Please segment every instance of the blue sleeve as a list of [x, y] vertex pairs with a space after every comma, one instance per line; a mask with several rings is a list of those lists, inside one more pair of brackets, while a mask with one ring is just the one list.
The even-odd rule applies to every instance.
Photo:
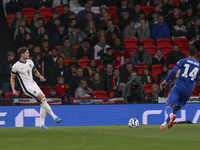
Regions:
[[165, 80], [167, 82], [172, 78], [170, 77], [174, 77], [173, 76], [179, 69], [179, 67], [177, 65], [175, 66], [174, 67], [169, 74]]

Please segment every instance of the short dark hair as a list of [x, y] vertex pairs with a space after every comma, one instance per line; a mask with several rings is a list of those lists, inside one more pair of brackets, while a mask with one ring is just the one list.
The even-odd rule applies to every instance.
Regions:
[[22, 47], [18, 49], [18, 53], [21, 58], [21, 54], [23, 54], [28, 50], [30, 50], [26, 47]]
[[179, 46], [178, 44], [174, 44], [173, 47], [176, 46], [180, 47]]
[[189, 50], [189, 54], [190, 56], [194, 56], [198, 53], [196, 48], [190, 48]]

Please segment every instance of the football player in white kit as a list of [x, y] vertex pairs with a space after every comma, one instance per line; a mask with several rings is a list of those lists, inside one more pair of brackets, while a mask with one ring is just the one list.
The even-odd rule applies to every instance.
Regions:
[[45, 124], [46, 113], [48, 112], [52, 117], [55, 121], [56, 123], [60, 123], [62, 120], [54, 114], [46, 99], [44, 94], [36, 83], [33, 79], [32, 75], [32, 71], [37, 77], [39, 77], [41, 81], [45, 79], [44, 78], [38, 71], [34, 66], [34, 64], [30, 58], [29, 60], [29, 49], [26, 47], [22, 47], [18, 49], [19, 57], [20, 55], [20, 60], [13, 65], [11, 71], [11, 76], [10, 80], [13, 93], [13, 95], [18, 95], [17, 91], [15, 89], [15, 79], [17, 75], [17, 77], [22, 88], [25, 94], [37, 100], [41, 103], [40, 116], [41, 121], [40, 128], [43, 129], [49, 129]]

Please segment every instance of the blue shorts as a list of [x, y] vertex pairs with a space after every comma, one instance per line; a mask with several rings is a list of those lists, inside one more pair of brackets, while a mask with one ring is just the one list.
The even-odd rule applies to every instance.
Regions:
[[188, 88], [174, 86], [171, 91], [168, 97], [166, 102], [171, 104], [173, 105], [180, 106], [184, 106], [189, 99], [192, 91], [187, 89]]

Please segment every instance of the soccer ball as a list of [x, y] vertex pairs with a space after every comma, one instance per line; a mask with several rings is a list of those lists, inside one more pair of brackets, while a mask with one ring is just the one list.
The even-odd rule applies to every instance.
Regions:
[[135, 118], [131, 118], [128, 123], [129, 127], [132, 128], [137, 128], [139, 125], [139, 121]]

